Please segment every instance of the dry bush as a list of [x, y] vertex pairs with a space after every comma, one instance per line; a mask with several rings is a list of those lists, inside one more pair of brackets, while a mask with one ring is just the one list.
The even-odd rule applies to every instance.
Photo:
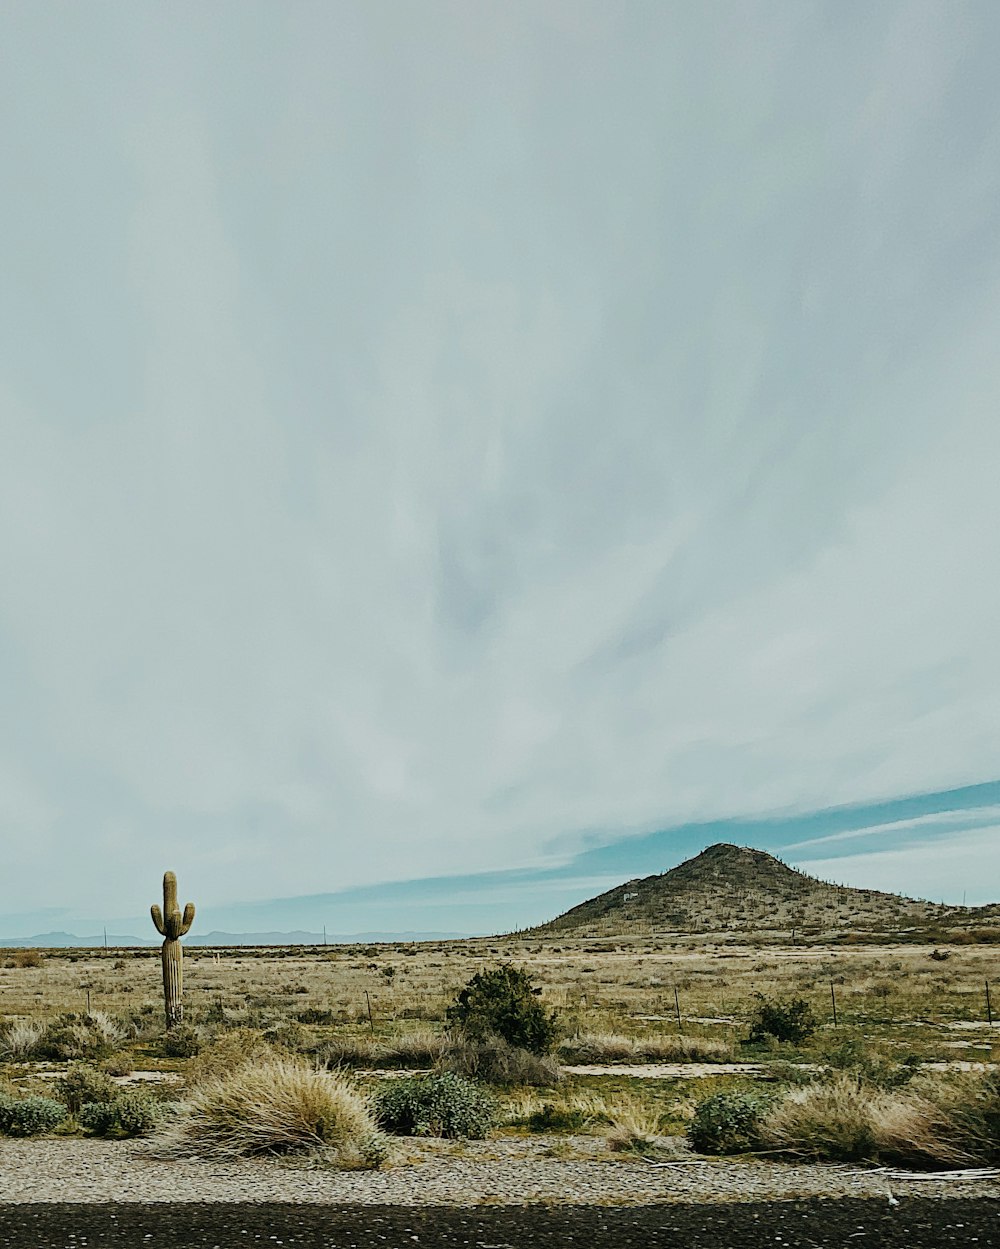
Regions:
[[636, 1045], [632, 1038], [618, 1033], [578, 1033], [564, 1040], [559, 1044], [558, 1053], [562, 1061], [573, 1064], [605, 1064], [631, 1062], [635, 1059]]
[[247, 1063], [265, 1062], [277, 1058], [277, 1052], [259, 1032], [249, 1029], [237, 1029], [221, 1034], [210, 1044], [202, 1048], [187, 1064], [185, 1073], [187, 1086], [192, 1087], [222, 1076]]
[[732, 1047], [723, 1041], [686, 1035], [654, 1036], [635, 1039], [618, 1033], [578, 1033], [560, 1043], [558, 1052], [562, 1061], [571, 1064], [603, 1064], [649, 1062], [701, 1062], [705, 1063], [730, 1061], [733, 1056]]
[[129, 1029], [122, 1021], [114, 1017], [107, 1012], [94, 1009], [85, 1017], [84, 1026], [104, 1044], [114, 1049], [122, 1045], [128, 1037]]
[[859, 1160], [873, 1156], [874, 1142], [870, 1108], [876, 1093], [848, 1077], [840, 1077], [828, 1082], [816, 1083], [790, 1091], [756, 1126], [757, 1142], [767, 1148], [802, 1157], [848, 1160]]
[[43, 961], [43, 957], [39, 950], [27, 948], [29, 949], [18, 949], [13, 952], [11, 956], [9, 965], [18, 968], [35, 968], [40, 967]]
[[978, 1160], [962, 1139], [962, 1133], [955, 1121], [940, 1105], [909, 1092], [903, 1093], [881, 1093], [871, 1102], [869, 1110], [873, 1145], [873, 1156], [884, 1162], [917, 1168], [965, 1166]]
[[846, 1075], [791, 1091], [763, 1120], [758, 1129], [760, 1145], [801, 1157], [857, 1161], [866, 1159], [913, 1167], [952, 1167], [990, 1161], [1000, 1155], [1000, 1116], [996, 1116], [1000, 1098], [993, 1100], [989, 1079], [955, 1080], [926, 1079], [904, 1090], [877, 1089]]
[[378, 1165], [386, 1154], [365, 1098], [344, 1077], [315, 1070], [303, 1060], [290, 1057], [272, 1056], [243, 1064], [226, 1073], [208, 1075], [196, 1086], [180, 1115], [165, 1127], [157, 1143], [161, 1152], [174, 1155], [207, 1154], [225, 1158], [298, 1152], [322, 1152], [346, 1166]]
[[657, 1149], [661, 1143], [661, 1117], [659, 1113], [640, 1102], [629, 1099], [620, 1099], [610, 1110], [611, 1125], [606, 1134], [607, 1145], [614, 1151], [647, 1154]]
[[428, 1028], [423, 1028], [383, 1042], [377, 1052], [378, 1065], [384, 1067], [419, 1068], [430, 1068], [442, 1060], [452, 1043], [451, 1039], [445, 1034], [435, 1032]]
[[946, 1076], [924, 1076], [913, 1082], [915, 1091], [933, 1103], [954, 1127], [961, 1145], [976, 1162], [987, 1164], [1000, 1163], [1000, 1069], [994, 1067], [983, 1072], [954, 1073]]
[[700, 1063], [720, 1063], [732, 1061], [734, 1054], [733, 1047], [726, 1042], [714, 1039], [682, 1035], [644, 1038], [636, 1042], [636, 1057], [649, 1062]]
[[315, 1057], [318, 1064], [327, 1068], [350, 1067], [373, 1068], [380, 1064], [381, 1048], [375, 1041], [368, 1038], [344, 1037], [338, 1036], [322, 1042], [316, 1048]]
[[468, 1040], [456, 1042], [447, 1048], [438, 1065], [441, 1070], [500, 1087], [526, 1086], [552, 1087], [562, 1079], [561, 1069], [557, 1061], [548, 1056], [536, 1054], [522, 1048], [510, 1045], [500, 1037], [488, 1037], [481, 1040]]
[[0, 1037], [0, 1053], [6, 1060], [19, 1061], [31, 1058], [44, 1031], [43, 1024], [34, 1020], [16, 1020], [6, 1026]]

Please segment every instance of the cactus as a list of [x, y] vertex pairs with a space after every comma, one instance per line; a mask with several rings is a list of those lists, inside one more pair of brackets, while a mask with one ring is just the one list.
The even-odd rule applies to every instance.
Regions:
[[152, 904], [151, 911], [153, 922], [158, 932], [164, 936], [161, 953], [163, 976], [166, 1025], [168, 1030], [180, 1024], [183, 1019], [182, 990], [182, 949], [179, 938], [188, 932], [193, 922], [195, 912], [194, 903], [187, 902], [182, 915], [177, 902], [177, 884], [175, 874], [167, 870], [163, 878], [163, 910], [156, 904]]

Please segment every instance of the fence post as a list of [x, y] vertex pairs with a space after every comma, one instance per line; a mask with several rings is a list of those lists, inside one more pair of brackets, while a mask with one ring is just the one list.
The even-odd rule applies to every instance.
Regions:
[[986, 980], [985, 985], [986, 1005], [988, 1021], [990, 1027], [993, 1024], [992, 1015], [990, 985], [989, 981]]
[[681, 1016], [679, 1001], [678, 991], [675, 985], [674, 990], [675, 1010], [677, 1021], [678, 1031], [682, 1031]]
[[837, 1026], [838, 1021], [836, 1000], [835, 993], [835, 986], [832, 978], [830, 982], [830, 987], [834, 1026]]
[[370, 999], [368, 991], [365, 989], [365, 995], [366, 999], [368, 1016], [370, 1025], [371, 1035], [374, 1036], [374, 1028], [372, 1012]]

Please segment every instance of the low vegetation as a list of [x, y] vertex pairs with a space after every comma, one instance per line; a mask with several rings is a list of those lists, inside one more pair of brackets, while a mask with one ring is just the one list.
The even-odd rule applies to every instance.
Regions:
[[539, 1055], [548, 1054], [559, 1034], [556, 1012], [546, 1009], [537, 996], [541, 991], [534, 986], [528, 970], [506, 963], [494, 968], [476, 973], [460, 991], [455, 1001], [446, 1011], [446, 1018], [455, 1029], [475, 1042], [497, 1036], [509, 1045]]
[[[146, 1136], [198, 1155], [316, 1151], [342, 1166], [373, 1166], [385, 1158], [386, 1144], [375, 1110], [391, 1092], [401, 1100], [398, 1121], [408, 1131], [593, 1134], [613, 1148], [667, 1156], [681, 1138], [704, 1153], [761, 1150], [776, 1157], [875, 1161], [908, 1166], [955, 1166], [999, 1158], [995, 1074], [1000, 1034], [986, 1023], [985, 982], [993, 974], [994, 951], [980, 944], [819, 948], [707, 945], [698, 937], [662, 935], [594, 939], [557, 936], [299, 949], [186, 951], [185, 1020], [166, 1033], [156, 951], [53, 951], [0, 966], [0, 1133]], [[414, 1071], [416, 1081], [455, 1080], [492, 1113], [445, 1117], [460, 1095], [443, 1096], [438, 1083], [411, 1085], [397, 1071]], [[255, 1074], [276, 1068], [295, 1068], [270, 1097], [251, 1095]], [[701, 1079], [681, 1080], [669, 1069], [638, 1079], [634, 1067], [696, 1065]], [[122, 1083], [133, 1070], [166, 1078], [149, 1088]], [[964, 1073], [928, 1068], [958, 1058], [984, 1066]], [[317, 1088], [333, 1096], [341, 1111], [320, 1112]], [[362, 1113], [349, 1131], [348, 1103]]]
[[497, 1103], [493, 1096], [480, 1085], [452, 1072], [398, 1078], [387, 1082], [377, 1091], [374, 1101], [374, 1113], [379, 1126], [389, 1133], [402, 1136], [432, 1136], [448, 1138], [486, 1139], [497, 1120]]
[[303, 1059], [274, 1055], [244, 1063], [225, 1073], [207, 1073], [191, 1090], [179, 1114], [165, 1126], [157, 1145], [165, 1153], [208, 1155], [226, 1158], [271, 1154], [322, 1153], [343, 1166], [378, 1166], [386, 1154], [365, 1097], [345, 1077], [318, 1071]]
[[32, 1096], [22, 1097], [0, 1094], [0, 1134], [15, 1137], [25, 1137], [42, 1135], [50, 1132], [66, 1119], [68, 1113], [67, 1108], [59, 1102], [43, 1096]]
[[985, 1072], [920, 1076], [903, 1086], [881, 1087], [841, 1070], [772, 1098], [751, 1093], [720, 1093], [699, 1103], [687, 1133], [690, 1143], [700, 1152], [714, 1154], [740, 1153], [755, 1150], [802, 1159], [880, 1163], [915, 1168], [991, 1165], [1000, 1160], [1000, 1073], [995, 1069]]

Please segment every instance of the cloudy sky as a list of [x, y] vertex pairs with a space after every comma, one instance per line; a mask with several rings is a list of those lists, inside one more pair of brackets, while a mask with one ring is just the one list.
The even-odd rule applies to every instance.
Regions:
[[668, 867], [711, 840], [751, 841], [829, 877], [961, 901], [1000, 896], [1000, 77], [1000, 7], [993, 3], [572, 0], [271, 3], [11, 0], [0, 28], [0, 827], [3, 839], [2, 933], [143, 913], [166, 866], [210, 913], [251, 901], [392, 887], [423, 903], [426, 928], [469, 928], [451, 906], [462, 889], [404, 886], [423, 877], [518, 881], [516, 922], [546, 918], [603, 881]]

